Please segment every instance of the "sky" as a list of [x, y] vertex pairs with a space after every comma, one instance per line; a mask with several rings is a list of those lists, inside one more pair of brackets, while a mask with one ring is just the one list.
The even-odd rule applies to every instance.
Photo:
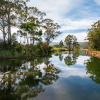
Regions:
[[53, 20], [61, 25], [61, 29], [60, 29], [62, 33], [62, 34], [57, 37], [52, 41], [54, 42], [58, 42], [62, 40], [64, 40], [64, 39], [67, 35], [71, 34], [76, 36], [79, 42], [83, 42], [86, 41], [87, 33], [88, 29], [90, 28], [93, 23], [100, 19], [100, 11], [99, 13], [100, 7], [100, 0], [30, 0], [30, 1], [29, 5], [34, 6], [35, 6], [42, 11], [46, 12], [48, 18], [54, 19]]

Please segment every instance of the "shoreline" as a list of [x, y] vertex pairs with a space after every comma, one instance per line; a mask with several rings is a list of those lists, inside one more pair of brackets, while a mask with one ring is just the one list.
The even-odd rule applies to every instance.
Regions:
[[86, 55], [94, 57], [100, 58], [100, 51], [92, 50], [87, 49], [83, 49], [84, 52], [85, 50]]

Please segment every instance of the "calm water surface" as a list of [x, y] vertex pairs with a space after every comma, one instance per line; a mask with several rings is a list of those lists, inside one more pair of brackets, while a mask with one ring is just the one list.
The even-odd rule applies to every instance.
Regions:
[[100, 100], [100, 59], [87, 56], [83, 55], [73, 54], [67, 54], [61, 53], [63, 54], [54, 54], [50, 57], [42, 58], [37, 58], [31, 61], [19, 61], [21, 60], [13, 61], [1, 61], [0, 64], [0, 100], [46, 100]]

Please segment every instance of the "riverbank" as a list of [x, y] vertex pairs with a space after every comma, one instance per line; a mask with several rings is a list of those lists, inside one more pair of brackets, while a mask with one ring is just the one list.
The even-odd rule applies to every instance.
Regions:
[[40, 43], [42, 44], [32, 45], [25, 45], [19, 44], [8, 46], [8, 45], [4, 47], [5, 46], [0, 46], [0, 59], [34, 59], [34, 57], [41, 57], [50, 56], [52, 52], [51, 49], [53, 48], [44, 43]]
[[83, 49], [84, 52], [85, 50], [86, 55], [95, 57], [100, 58], [100, 51], [92, 50], [87, 49]]
[[52, 51], [60, 52], [61, 51], [68, 51], [68, 49], [63, 47], [64, 48], [60, 47], [54, 47], [53, 46]]

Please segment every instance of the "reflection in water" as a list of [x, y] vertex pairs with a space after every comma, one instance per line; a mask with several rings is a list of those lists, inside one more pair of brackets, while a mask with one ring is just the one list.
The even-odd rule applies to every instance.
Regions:
[[0, 72], [3, 72], [12, 71], [12, 72], [17, 70], [19, 67], [19, 66], [23, 65], [21, 64], [25, 62], [24, 61], [18, 60], [4, 60], [0, 61]]
[[[65, 64], [69, 66], [72, 65], [74, 65], [75, 64], [77, 59], [78, 59], [79, 55], [79, 52], [73, 51], [69, 51], [71, 52], [60, 52], [55, 54], [55, 56], [59, 56], [59, 60], [62, 61], [64, 60]], [[67, 56], [62, 55], [65, 54]]]
[[77, 52], [71, 52], [73, 53], [68, 53], [68, 54], [65, 58], [64, 60], [66, 65], [71, 66], [69, 65], [74, 65], [75, 64], [77, 59], [79, 55], [79, 53]]
[[[58, 69], [55, 68], [54, 65], [47, 61], [48, 59], [48, 58], [43, 59], [39, 58], [40, 59], [34, 59], [33, 61], [25, 63], [25, 61], [19, 61], [15, 60], [13, 61], [9, 61], [6, 63], [3, 62], [3, 60], [0, 64], [0, 72], [1, 70], [0, 75], [0, 100], [26, 100], [32, 97], [33, 97], [37, 96], [40, 92], [44, 92], [45, 91], [44, 88], [45, 85], [54, 84], [52, 83], [58, 79], [58, 75], [57, 74], [59, 73]], [[44, 65], [43, 72], [37, 65], [42, 63], [45, 59], [47, 60], [45, 61], [47, 65], [45, 67]]]
[[100, 83], [100, 59], [99, 58], [91, 57], [90, 59], [85, 62], [87, 63], [85, 63], [87, 68], [87, 72], [90, 78], [97, 83]]
[[55, 65], [52, 64], [50, 65], [48, 65], [46, 69], [45, 67], [44, 69], [46, 73], [43, 78], [42, 81], [42, 83], [46, 85], [53, 84], [53, 82], [57, 80], [58, 78], [57, 72], [58, 73], [59, 73], [59, 69], [58, 71], [55, 67], [52, 67]]
[[61, 54], [63, 53], [59, 54], [59, 60], [62, 61], [63, 59], [63, 55]]
[[[100, 84], [96, 84], [96, 83], [100, 83], [100, 66], [99, 68], [100, 63], [100, 59], [94, 58], [93, 57], [91, 58], [87, 56], [79, 56], [79, 54], [74, 52], [70, 53], [72, 54], [68, 53], [65, 54], [61, 53], [56, 55], [52, 55], [52, 56], [50, 59], [46, 57], [44, 58], [37, 58], [31, 61], [14, 60], [2, 61], [0, 63], [0, 100], [46, 100], [71, 100], [99, 100], [100, 98]], [[73, 66], [71, 67], [67, 67], [71, 65]], [[85, 63], [84, 65], [84, 61], [86, 61]], [[52, 83], [56, 82], [55, 83], [55, 84]], [[88, 76], [87, 74], [88, 72]], [[59, 73], [59, 77], [58, 75]]]

